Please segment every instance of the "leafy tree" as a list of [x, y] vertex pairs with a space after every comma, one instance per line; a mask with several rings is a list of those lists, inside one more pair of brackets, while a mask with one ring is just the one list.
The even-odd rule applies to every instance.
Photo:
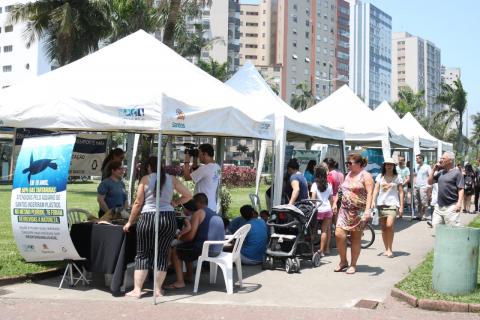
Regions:
[[476, 153], [475, 159], [478, 159], [479, 155], [480, 135], [480, 113], [477, 113], [471, 116], [471, 118], [473, 123], [473, 127], [472, 134], [469, 140]]
[[424, 96], [424, 92], [423, 90], [419, 92], [415, 93], [409, 86], [404, 86], [399, 89], [398, 95], [398, 101], [393, 102], [392, 106], [395, 112], [401, 117], [402, 117], [409, 112], [413, 115], [418, 117], [422, 112], [425, 108], [426, 104]]
[[238, 150], [236, 151], [246, 154], [248, 151], [249, 153], [249, 147], [246, 145], [238, 144], [240, 145], [237, 145], [236, 149]]
[[228, 78], [229, 74], [228, 73], [228, 63], [226, 62], [222, 64], [212, 59], [208, 60], [210, 61], [199, 60], [198, 63], [198, 67], [200, 68], [214, 77], [223, 82], [225, 82]]
[[202, 24], [195, 24], [194, 26], [195, 32], [190, 32], [186, 31], [177, 35], [175, 43], [175, 49], [178, 53], [184, 57], [195, 57], [200, 60], [201, 53], [203, 49], [209, 50], [212, 49], [213, 45], [217, 43], [225, 44], [225, 41], [220, 37], [215, 37], [209, 40], [205, 35], [206, 32]]
[[291, 101], [291, 106], [295, 109], [302, 111], [314, 105], [315, 103], [315, 99], [311, 89], [308, 85], [307, 83], [301, 83], [296, 86], [296, 90], [297, 92], [292, 96]]
[[455, 80], [452, 86], [442, 83], [441, 88], [442, 89], [441, 93], [437, 98], [437, 103], [446, 104], [448, 108], [439, 112], [435, 116], [435, 120], [442, 121], [440, 120], [447, 121], [448, 126], [455, 125], [458, 129], [456, 143], [456, 150], [459, 155], [463, 155], [463, 117], [466, 109], [467, 101], [467, 94], [464, 90], [461, 80]]
[[9, 20], [14, 24], [18, 22], [26, 22], [26, 29], [24, 34], [27, 44], [27, 46], [40, 39], [45, 40], [45, 47], [47, 54], [51, 61], [55, 61], [62, 66], [78, 59], [98, 49], [98, 45], [100, 40], [105, 38], [109, 34], [110, 26], [107, 13], [108, 11], [103, 1], [84, 0], [37, 0], [39, 1], [15, 5], [12, 10], [9, 16]]

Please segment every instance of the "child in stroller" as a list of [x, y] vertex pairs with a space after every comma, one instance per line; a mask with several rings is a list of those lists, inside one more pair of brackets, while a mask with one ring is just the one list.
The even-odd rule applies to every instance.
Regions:
[[271, 216], [267, 223], [271, 234], [262, 267], [265, 269], [274, 269], [279, 261], [283, 264], [287, 273], [300, 272], [300, 258], [311, 260], [314, 268], [320, 265], [321, 256], [314, 248], [314, 244], [318, 242], [318, 235], [316, 221], [316, 213], [322, 201], [309, 199], [297, 202], [295, 205], [283, 205], [272, 207]]

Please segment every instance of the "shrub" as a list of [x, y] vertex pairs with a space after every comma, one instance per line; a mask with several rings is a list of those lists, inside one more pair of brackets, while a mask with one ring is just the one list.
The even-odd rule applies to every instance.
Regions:
[[228, 212], [229, 208], [230, 210], [231, 201], [232, 201], [230, 192], [229, 191], [225, 186], [222, 186], [220, 193], [221, 203], [220, 202], [222, 216], [227, 216]]
[[233, 187], [250, 187], [255, 185], [256, 169], [247, 167], [231, 166], [224, 166], [222, 172], [222, 184], [230, 188]]

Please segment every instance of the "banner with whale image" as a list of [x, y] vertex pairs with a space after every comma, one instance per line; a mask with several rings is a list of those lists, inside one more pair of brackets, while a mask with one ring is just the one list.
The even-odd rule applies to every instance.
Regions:
[[73, 147], [77, 136], [69, 134], [65, 135], [30, 138], [24, 138], [18, 158], [14, 174], [11, 202], [11, 215], [13, 232], [19, 252], [27, 262], [42, 261], [54, 261], [80, 258], [70, 238], [66, 208], [66, 188]]

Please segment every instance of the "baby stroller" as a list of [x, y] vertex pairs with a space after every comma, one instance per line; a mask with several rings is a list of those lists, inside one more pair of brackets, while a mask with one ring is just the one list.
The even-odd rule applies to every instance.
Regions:
[[265, 269], [274, 269], [280, 261], [284, 266], [287, 273], [300, 272], [300, 258], [303, 259], [311, 260], [313, 267], [318, 267], [320, 264], [321, 256], [314, 248], [314, 244], [318, 242], [318, 235], [316, 221], [317, 208], [321, 205], [321, 200], [302, 200], [294, 205], [282, 205], [273, 207], [271, 213], [271, 217], [266, 225], [271, 229], [271, 233], [264, 260], [262, 266]]

